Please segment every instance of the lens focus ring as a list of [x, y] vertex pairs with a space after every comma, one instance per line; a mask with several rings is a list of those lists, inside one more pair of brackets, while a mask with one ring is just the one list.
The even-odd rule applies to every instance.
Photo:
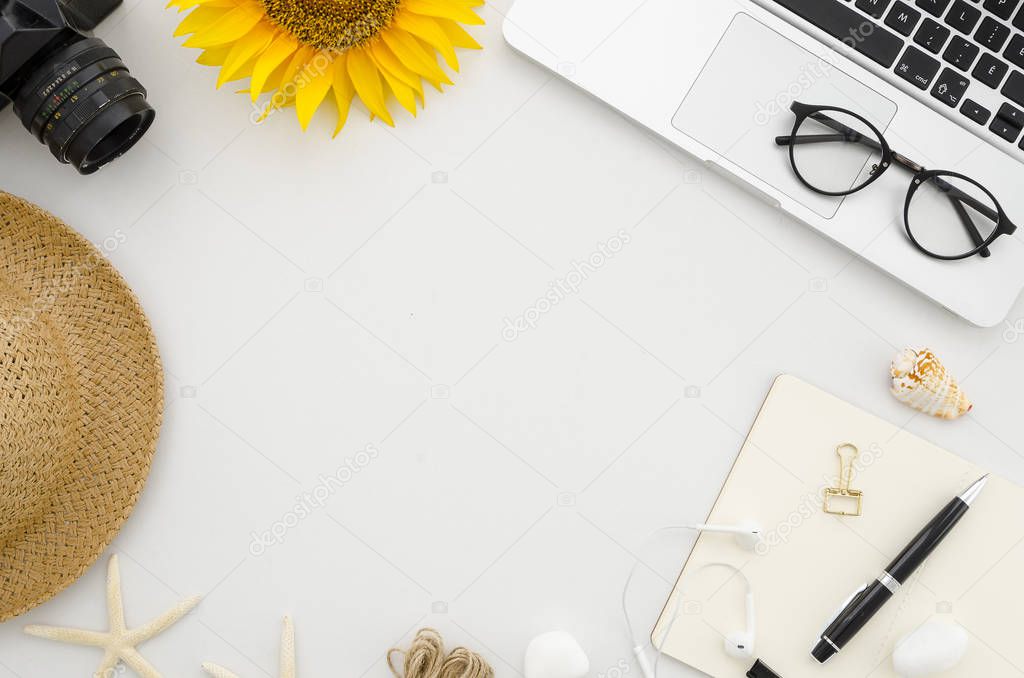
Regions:
[[14, 109], [24, 126], [62, 162], [72, 164], [80, 173], [88, 174], [127, 151], [147, 131], [156, 114], [146, 101], [146, 89], [130, 73], [120, 57], [97, 38], [83, 38], [54, 51], [35, 71], [14, 97]]
[[85, 67], [75, 73], [71, 78], [67, 79], [62, 87], [46, 98], [43, 104], [30, 119], [30, 132], [42, 142], [44, 133], [51, 128], [54, 121], [60, 119], [64, 109], [84, 96], [86, 91], [97, 87], [97, 80], [105, 81], [107, 74], [119, 71], [128, 74], [120, 59], [114, 58], [107, 58]]
[[136, 95], [142, 87], [139, 83], [122, 71], [123, 75], [116, 77], [104, 76], [90, 83], [89, 91], [83, 91], [82, 96], [77, 99], [59, 119], [52, 122], [52, 130], [46, 134], [46, 142], [53, 154], [64, 163], [68, 161], [67, 148], [77, 135], [107, 107], [127, 97]]
[[14, 110], [26, 128], [31, 130], [33, 120], [47, 102], [64, 90], [68, 85], [68, 81], [75, 78], [83, 69], [101, 60], [113, 58], [117, 59], [119, 55], [98, 39], [92, 38], [73, 43], [55, 52], [37, 69], [33, 77], [20, 89], [15, 98]]

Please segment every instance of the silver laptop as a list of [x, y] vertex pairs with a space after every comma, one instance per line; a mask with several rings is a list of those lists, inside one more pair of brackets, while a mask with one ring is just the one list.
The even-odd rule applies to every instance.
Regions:
[[735, 177], [772, 207], [785, 211], [973, 324], [989, 327], [1003, 322], [1024, 285], [1024, 0], [517, 0], [506, 17], [504, 32], [510, 45], [724, 174]]

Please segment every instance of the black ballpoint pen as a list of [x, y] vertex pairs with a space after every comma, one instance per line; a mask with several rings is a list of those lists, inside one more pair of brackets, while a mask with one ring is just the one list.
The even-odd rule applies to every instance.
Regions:
[[862, 587], [851, 596], [834, 619], [822, 633], [811, 654], [820, 663], [826, 662], [843, 648], [898, 590], [933, 551], [965, 514], [981, 492], [989, 478], [985, 475], [948, 503], [914, 538], [875, 581]]

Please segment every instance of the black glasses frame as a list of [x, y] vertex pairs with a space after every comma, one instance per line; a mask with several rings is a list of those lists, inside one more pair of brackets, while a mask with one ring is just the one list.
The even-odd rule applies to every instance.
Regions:
[[[799, 181], [810, 190], [826, 196], [841, 197], [857, 193], [876, 181], [894, 164], [914, 173], [904, 205], [904, 226], [911, 243], [920, 251], [930, 257], [943, 260], [962, 260], [978, 254], [983, 258], [991, 255], [989, 248], [998, 237], [1013, 234], [1018, 228], [1008, 218], [1000, 203], [988, 189], [970, 177], [949, 170], [928, 170], [900, 153], [893, 151], [881, 131], [864, 117], [850, 110], [834, 106], [810, 105], [794, 101], [790, 107], [796, 118], [790, 135], [776, 137], [775, 142], [777, 146], [788, 146], [791, 166]], [[795, 157], [795, 149], [798, 145], [839, 141], [859, 143], [881, 153], [880, 161], [872, 167], [869, 177], [862, 183], [846, 191], [831, 192], [819, 188], [810, 183], [801, 173]], [[975, 246], [973, 250], [963, 254], [953, 256], [936, 254], [926, 249], [914, 236], [909, 219], [910, 205], [918, 189], [929, 179], [947, 195]], [[994, 210], [945, 181], [941, 177], [954, 178], [974, 185], [991, 199]], [[965, 208], [965, 204], [995, 223], [996, 227], [987, 238], [983, 238]], [[827, 112], [841, 113], [856, 119], [865, 125], [875, 135], [873, 139], [828, 116]], [[834, 130], [836, 134], [798, 134], [800, 127], [810, 118]]]

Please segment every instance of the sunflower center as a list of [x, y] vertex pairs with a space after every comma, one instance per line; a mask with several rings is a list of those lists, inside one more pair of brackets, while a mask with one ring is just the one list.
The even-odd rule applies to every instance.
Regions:
[[343, 50], [364, 44], [377, 35], [390, 24], [399, 7], [401, 0], [261, 0], [269, 18], [276, 24], [289, 32], [302, 43], [321, 49]]

